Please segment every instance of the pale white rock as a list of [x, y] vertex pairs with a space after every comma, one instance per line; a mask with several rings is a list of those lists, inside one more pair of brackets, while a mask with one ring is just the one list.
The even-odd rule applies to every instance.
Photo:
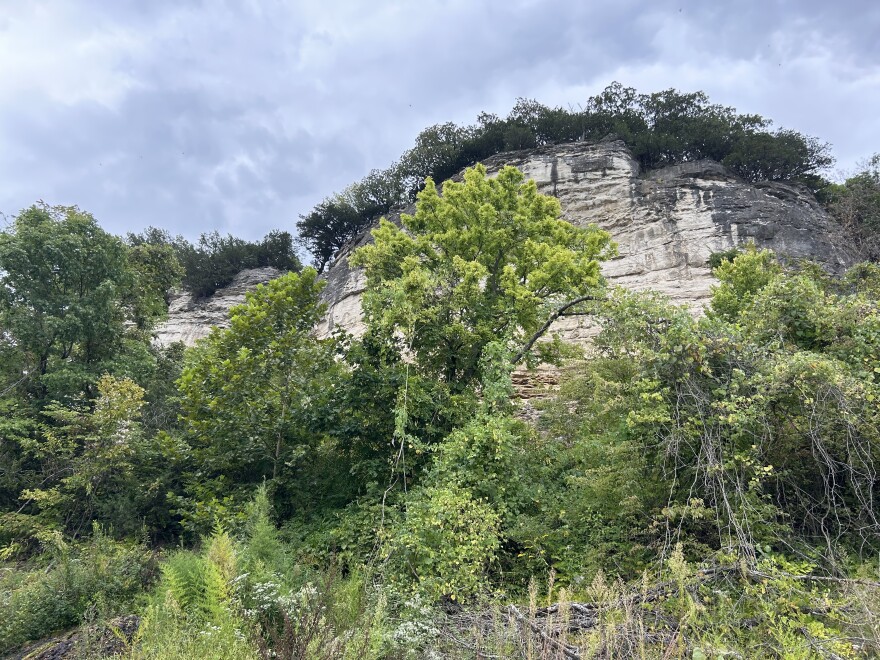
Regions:
[[[597, 144], [568, 144], [503, 154], [484, 161], [490, 173], [496, 173], [505, 163], [516, 166], [537, 183], [540, 192], [558, 197], [564, 218], [579, 227], [594, 223], [610, 232], [618, 247], [619, 256], [603, 264], [602, 271], [609, 283], [635, 290], [656, 290], [698, 314], [709, 297], [713, 279], [707, 263], [711, 254], [751, 241], [789, 259], [809, 258], [822, 264], [829, 270], [837, 273], [859, 259], [837, 223], [828, 216], [806, 189], [784, 183], [745, 183], [713, 161], [692, 162], [642, 174], [623, 142], [610, 141]], [[257, 269], [242, 271], [229, 286], [199, 301], [182, 292], [173, 298], [168, 320], [157, 329], [157, 340], [165, 345], [178, 340], [190, 345], [208, 334], [213, 326], [227, 326], [230, 307], [242, 303], [247, 292], [282, 273], [273, 269]], [[323, 338], [339, 327], [357, 336], [364, 332], [360, 300], [366, 282], [362, 271], [348, 266], [350, 252], [373, 239], [367, 230], [339, 252], [325, 276], [327, 284], [322, 296], [329, 309], [315, 332]], [[588, 317], [565, 317], [550, 329], [569, 341], [584, 344], [599, 330]], [[537, 372], [516, 374], [517, 386], [522, 397], [532, 398], [556, 381], [557, 371], [541, 367]], [[388, 219], [399, 222], [399, 213], [392, 213]]]
[[[515, 166], [536, 183], [541, 192], [559, 198], [563, 218], [579, 227], [594, 224], [610, 232], [618, 247], [619, 256], [603, 264], [602, 271], [609, 284], [636, 290], [655, 290], [698, 313], [708, 299], [713, 280], [708, 263], [710, 255], [751, 241], [788, 259], [810, 258], [836, 273], [858, 260], [842, 231], [804, 187], [779, 183], [747, 184], [713, 161], [690, 162], [642, 174], [623, 141], [609, 141], [597, 144], [574, 143], [498, 155], [484, 162], [491, 175], [507, 164]], [[366, 231], [338, 254], [325, 276], [328, 283], [323, 295], [329, 310], [317, 333], [323, 337], [339, 326], [357, 336], [364, 331], [359, 302], [365, 283], [362, 272], [348, 267], [348, 254], [372, 239]], [[575, 317], [562, 319], [550, 329], [569, 341], [584, 342], [597, 332], [596, 326], [586, 319]], [[389, 220], [399, 220], [399, 214], [389, 214]]]
[[188, 346], [194, 345], [198, 340], [207, 336], [213, 327], [227, 327], [229, 323], [229, 312], [231, 308], [244, 302], [247, 293], [254, 290], [257, 286], [280, 276], [282, 272], [272, 267], [242, 270], [228, 286], [217, 290], [213, 295], [198, 299], [186, 291], [178, 291], [174, 293], [169, 305], [168, 319], [155, 329], [155, 340], [162, 345], [168, 345], [175, 342], [182, 342]]

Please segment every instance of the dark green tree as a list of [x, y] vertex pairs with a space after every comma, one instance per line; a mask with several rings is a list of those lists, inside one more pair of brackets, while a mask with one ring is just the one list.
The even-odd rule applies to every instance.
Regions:
[[871, 261], [880, 261], [880, 154], [876, 154], [867, 161], [857, 173], [849, 177], [841, 184], [832, 184], [823, 190], [823, 197], [827, 199], [829, 210], [836, 219], [847, 228], [855, 243]]
[[[158, 316], [160, 310], [155, 300], [159, 287], [146, 271], [133, 268], [126, 247], [121, 240], [103, 231], [92, 216], [74, 207], [52, 207], [37, 205], [19, 213], [10, 228], [0, 234], [0, 323], [7, 339], [20, 354], [30, 392], [39, 398], [62, 398], [84, 393], [91, 398], [95, 381], [104, 371], [114, 371], [127, 350], [142, 355], [127, 339], [143, 344], [143, 338], [134, 337], [126, 328], [126, 321], [138, 321], [142, 327]], [[137, 291], [138, 283], [144, 284], [144, 289]]]
[[340, 196], [335, 196], [325, 200], [316, 206], [309, 214], [301, 216], [297, 224], [299, 243], [313, 255], [313, 265], [321, 273], [340, 248], [369, 225], [371, 217], [357, 208], [352, 203]]

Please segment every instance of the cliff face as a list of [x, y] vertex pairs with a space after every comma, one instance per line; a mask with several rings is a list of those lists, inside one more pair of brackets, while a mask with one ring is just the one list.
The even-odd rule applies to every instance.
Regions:
[[[779, 183], [746, 184], [713, 161], [697, 161], [642, 174], [623, 142], [611, 141], [598, 144], [567, 144], [499, 155], [484, 163], [491, 174], [507, 164], [516, 166], [537, 183], [540, 192], [558, 197], [564, 218], [579, 227], [594, 223], [610, 232], [618, 246], [619, 256], [603, 265], [603, 272], [610, 284], [636, 290], [653, 289], [697, 311], [707, 301], [713, 281], [708, 263], [710, 255], [752, 241], [788, 259], [810, 258], [832, 271], [840, 271], [859, 259], [849, 248], [839, 226], [829, 217], [805, 188]], [[329, 310], [319, 332], [323, 337], [339, 325], [358, 335], [363, 330], [359, 300], [365, 284], [362, 272], [348, 268], [347, 258], [351, 251], [372, 239], [367, 231], [339, 254], [326, 275], [328, 285], [323, 294]], [[553, 329], [572, 342], [585, 339], [596, 332], [585, 321], [567, 320]]]
[[213, 295], [199, 299], [184, 291], [175, 293], [169, 305], [168, 319], [157, 327], [155, 334], [157, 342], [166, 345], [176, 342], [182, 342], [190, 346], [200, 339], [208, 335], [212, 327], [227, 327], [229, 322], [229, 309], [244, 302], [246, 294], [258, 285], [280, 276], [282, 272], [274, 268], [267, 268], [250, 269], [239, 272], [228, 286], [217, 290]]
[[[822, 209], [806, 189], [781, 183], [744, 183], [715, 162], [703, 161], [688, 163], [642, 174], [625, 145], [618, 140], [595, 144], [568, 144], [503, 154], [484, 162], [491, 174], [507, 164], [517, 166], [545, 193], [558, 197], [565, 220], [581, 227], [593, 223], [609, 231], [618, 244], [619, 256], [603, 265], [603, 272], [610, 284], [637, 290], [654, 289], [697, 311], [708, 300], [713, 279], [707, 262], [711, 254], [753, 241], [788, 259], [808, 258], [818, 261], [831, 271], [840, 271], [859, 259], [849, 248], [840, 227]], [[191, 345], [214, 327], [227, 325], [229, 308], [243, 302], [246, 291], [281, 274], [272, 268], [242, 271], [229, 286], [202, 301], [182, 292], [172, 300], [168, 321], [159, 327], [156, 338], [163, 344], [179, 340]], [[326, 274], [327, 286], [323, 294], [329, 310], [317, 333], [324, 337], [340, 326], [358, 336], [363, 330], [360, 300], [366, 282], [362, 272], [348, 267], [348, 254], [373, 238], [366, 231], [340, 252]], [[551, 328], [570, 341], [584, 341], [597, 330], [580, 317], [569, 317]]]

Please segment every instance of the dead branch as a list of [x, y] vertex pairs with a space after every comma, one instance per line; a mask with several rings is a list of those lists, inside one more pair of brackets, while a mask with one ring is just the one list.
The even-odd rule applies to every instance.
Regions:
[[[664, 581], [650, 588], [632, 592], [608, 601], [557, 603], [537, 609], [527, 616], [514, 604], [510, 604], [505, 611], [520, 634], [535, 635], [547, 649], [569, 660], [579, 660], [583, 657], [581, 648], [565, 641], [567, 634], [580, 634], [604, 629], [610, 636], [591, 657], [605, 658], [613, 651], [608, 646], [613, 638], [634, 649], [640, 644], [682, 644], [689, 649], [691, 644], [676, 620], [664, 614], [655, 607], [648, 607], [683, 589], [694, 595], [701, 585], [734, 576], [750, 582], [783, 578], [803, 582], [815, 581], [880, 589], [880, 582], [816, 575], [800, 575], [784, 573], [771, 574], [751, 569], [743, 565], [726, 565], [699, 569], [683, 580]], [[651, 629], [637, 631], [625, 625], [618, 625], [606, 630], [601, 627], [602, 613], [635, 606], [643, 608], [642, 613], [648, 615], [654, 620]], [[818, 640], [814, 640], [817, 654], [827, 658], [838, 658], [835, 654], [819, 644]], [[819, 616], [829, 613], [821, 607], [804, 611]], [[484, 613], [477, 616], [488, 624], [491, 618]]]

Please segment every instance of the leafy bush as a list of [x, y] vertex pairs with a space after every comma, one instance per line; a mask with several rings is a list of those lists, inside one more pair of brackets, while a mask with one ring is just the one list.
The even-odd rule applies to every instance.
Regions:
[[396, 531], [389, 550], [402, 564], [399, 575], [405, 576], [409, 573], [415, 576], [417, 590], [433, 601], [445, 596], [453, 600], [473, 598], [487, 583], [488, 571], [499, 550], [499, 517], [485, 502], [475, 499], [465, 488], [431, 487], [409, 500], [405, 520]]
[[90, 615], [109, 616], [126, 612], [138, 594], [153, 581], [155, 573], [154, 557], [144, 546], [113, 541], [97, 526], [91, 538], [80, 547], [71, 547], [58, 536], [47, 538], [51, 559], [47, 568], [30, 570], [14, 569], [1, 579], [0, 606], [4, 614], [0, 619], [0, 652], [7, 651], [30, 640], [35, 640], [80, 624]]
[[738, 248], [731, 248], [731, 249], [719, 252], [713, 252], [710, 256], [708, 262], [709, 267], [713, 269], [713, 270], [718, 267], [723, 263], [731, 261], [738, 256], [742, 251]]

